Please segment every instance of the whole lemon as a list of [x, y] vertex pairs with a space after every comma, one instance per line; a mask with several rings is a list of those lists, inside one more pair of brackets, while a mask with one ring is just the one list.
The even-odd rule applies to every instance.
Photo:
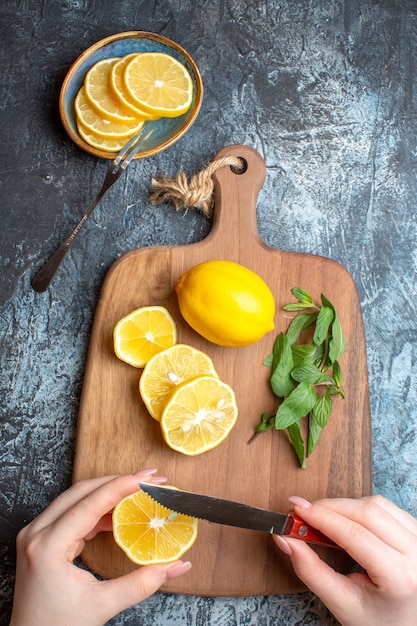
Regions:
[[222, 346], [238, 347], [255, 343], [274, 327], [275, 301], [269, 288], [259, 275], [238, 263], [221, 260], [211, 260], [199, 264], [182, 274], [177, 283], [176, 290], [180, 311], [184, 318], [193, 329], [209, 341]]

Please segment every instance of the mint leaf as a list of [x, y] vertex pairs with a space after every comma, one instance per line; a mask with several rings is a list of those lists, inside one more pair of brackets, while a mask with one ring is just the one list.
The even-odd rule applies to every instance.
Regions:
[[291, 291], [291, 292], [294, 296], [296, 298], [301, 302], [303, 302], [310, 305], [311, 307], [315, 307], [315, 305], [311, 296], [308, 292], [303, 289], [299, 287], [294, 287]]
[[296, 303], [289, 303], [282, 308], [287, 311], [294, 311], [312, 308], [319, 309], [314, 303], [312, 298], [310, 294], [303, 289], [299, 287], [294, 287], [291, 291], [293, 295], [297, 298], [298, 302]]
[[325, 394], [321, 397], [319, 397], [309, 416], [309, 432], [307, 450], [307, 454], [309, 457], [316, 447], [322, 430], [325, 426], [330, 418], [332, 407], [332, 402], [330, 396], [330, 392], [327, 390]]
[[289, 303], [282, 308], [286, 311], [292, 311], [290, 312], [306, 310], [311, 308], [311, 305], [306, 305], [306, 304], [302, 302], [299, 302], [295, 303]]
[[261, 417], [261, 421], [256, 428], [256, 432], [258, 433], [266, 431], [274, 425], [274, 418], [272, 419], [267, 412], [264, 412]]
[[317, 317], [315, 329], [313, 339], [314, 344], [319, 345], [324, 342], [329, 331], [330, 326], [333, 322], [334, 316], [334, 311], [328, 307], [322, 306]]
[[294, 387], [294, 383], [291, 377], [291, 372], [293, 368], [293, 360], [292, 351], [287, 336], [280, 332], [274, 344], [272, 364], [272, 373], [270, 378], [270, 382], [273, 392], [279, 397], [285, 398], [287, 396], [291, 393]]
[[310, 383], [303, 381], [284, 399], [277, 412], [275, 418], [275, 428], [278, 430], [282, 430], [287, 428], [292, 424], [298, 421], [307, 415], [313, 407], [317, 400], [317, 395]]
[[329, 343], [329, 358], [332, 364], [339, 359], [346, 350], [346, 342], [341, 326], [339, 318], [336, 315], [332, 325], [332, 336]]
[[306, 365], [299, 367], [292, 370], [291, 375], [294, 380], [298, 382], [306, 381], [312, 384], [317, 384], [326, 382], [330, 383], [334, 383], [334, 380], [330, 377], [324, 374], [317, 366], [313, 365]]
[[314, 364], [318, 365], [322, 360], [324, 352], [324, 346], [317, 346], [314, 344], [297, 344], [292, 346], [293, 357], [294, 363], [294, 368], [301, 367], [301, 366]]
[[322, 429], [318, 424], [314, 417], [311, 414], [309, 421], [308, 443], [307, 444], [307, 456], [311, 455], [317, 445]]
[[266, 413], [262, 413], [260, 422], [255, 429], [256, 434], [257, 433], [261, 433], [265, 432], [269, 428], [275, 424], [275, 416], [274, 414], [271, 418], [269, 414], [270, 413], [264, 412]]
[[332, 402], [329, 390], [326, 390], [325, 394], [318, 399], [311, 412], [311, 415], [317, 424], [320, 428], [324, 428], [328, 421], [330, 417], [332, 408]]
[[321, 295], [321, 299], [322, 305], [328, 308], [330, 308], [336, 314], [335, 309], [332, 303], [322, 294]]
[[293, 319], [288, 328], [286, 334], [290, 344], [294, 344], [297, 339], [298, 339], [301, 332], [316, 322], [317, 317], [318, 313], [300, 313]]
[[337, 387], [341, 387], [342, 383], [342, 372], [338, 361], [334, 361], [332, 369], [332, 375], [334, 382]]
[[299, 422], [295, 422], [295, 423], [289, 426], [287, 430], [292, 445], [294, 449], [300, 464], [301, 468], [306, 468], [305, 457], [305, 445], [302, 436]]

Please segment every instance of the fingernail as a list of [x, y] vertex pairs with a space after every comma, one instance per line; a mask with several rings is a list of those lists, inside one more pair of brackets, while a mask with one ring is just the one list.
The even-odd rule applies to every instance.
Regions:
[[165, 483], [167, 480], [167, 478], [163, 476], [155, 476], [157, 477], [152, 477], [152, 483], [157, 484], [161, 483]]
[[148, 469], [143, 469], [138, 471], [133, 474], [135, 476], [144, 476], [154, 474], [159, 470], [152, 468]]
[[273, 538], [276, 544], [281, 551], [287, 555], [291, 555], [292, 551], [290, 546], [286, 540], [281, 536], [277, 535], [274, 535]]
[[289, 502], [303, 509], [307, 509], [307, 508], [311, 507], [311, 502], [299, 496], [290, 496], [289, 498]]
[[191, 562], [189, 561], [185, 561], [187, 562], [182, 562], [175, 564], [167, 570], [166, 575], [168, 579], [172, 579], [180, 576], [184, 574], [190, 570], [192, 566]]

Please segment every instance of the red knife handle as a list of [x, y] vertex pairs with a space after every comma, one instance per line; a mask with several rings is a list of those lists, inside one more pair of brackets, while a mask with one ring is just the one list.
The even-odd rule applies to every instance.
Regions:
[[318, 530], [308, 525], [299, 517], [289, 513], [287, 523], [282, 534], [285, 536], [301, 539], [313, 544], [326, 546], [336, 548], [340, 547], [325, 535]]

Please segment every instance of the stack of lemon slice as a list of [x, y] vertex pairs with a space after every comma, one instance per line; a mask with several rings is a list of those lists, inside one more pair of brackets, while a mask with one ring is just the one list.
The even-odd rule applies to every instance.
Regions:
[[175, 324], [167, 310], [163, 307], [150, 306], [137, 309], [119, 321], [114, 330], [114, 347], [116, 355], [121, 359], [137, 367], [144, 367], [139, 383], [140, 395], [151, 416], [160, 422], [162, 434], [166, 442], [172, 449], [187, 455], [194, 456], [215, 448], [227, 437], [237, 420], [238, 410], [235, 395], [231, 387], [220, 380], [210, 356], [190, 345], [176, 343], [177, 334]]
[[115, 152], [119, 151], [131, 136], [139, 132], [146, 121], [158, 119], [162, 117], [174, 117], [184, 114], [191, 106], [193, 94], [193, 85], [191, 77], [185, 66], [173, 57], [165, 53], [155, 52], [131, 53], [123, 57], [106, 58], [97, 62], [87, 72], [83, 85], [78, 92], [74, 102], [77, 126], [80, 136], [90, 145], [104, 151]]

